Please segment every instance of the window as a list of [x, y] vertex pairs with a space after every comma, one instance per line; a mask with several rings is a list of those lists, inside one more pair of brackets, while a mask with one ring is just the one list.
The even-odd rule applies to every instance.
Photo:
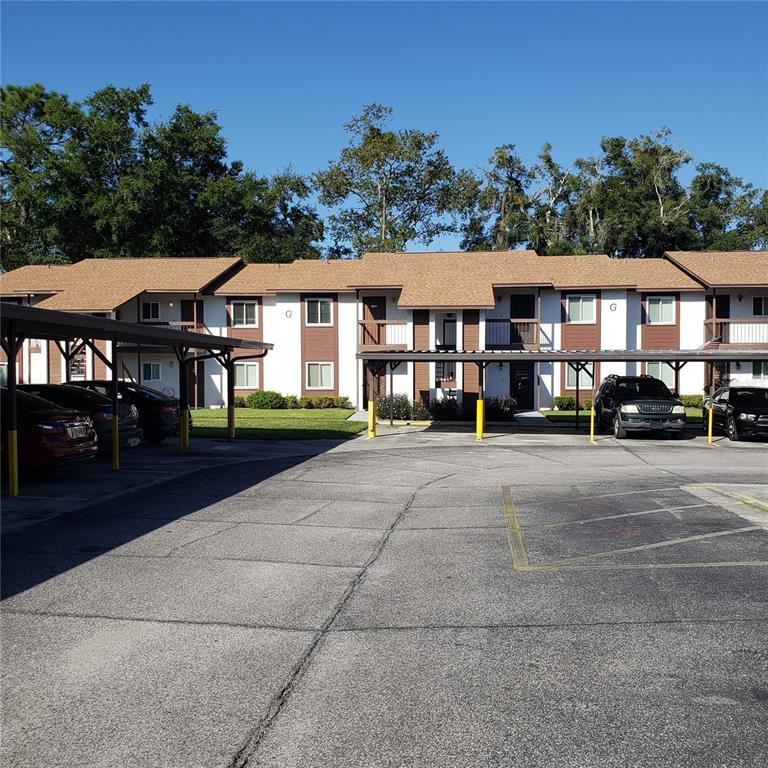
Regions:
[[665, 362], [648, 362], [646, 366], [646, 373], [651, 376], [661, 381], [669, 388], [674, 388], [675, 380], [675, 376], [673, 368]]
[[312, 389], [333, 390], [333, 363], [329, 362], [308, 362], [306, 365], [306, 389]]
[[0, 362], [0, 386], [7, 386], [8, 382], [8, 366], [7, 362]]
[[768, 316], [768, 296], [757, 296], [753, 298], [753, 316]]
[[312, 326], [329, 326], [333, 324], [332, 309], [332, 299], [308, 299], [306, 302], [306, 324]]
[[671, 325], [675, 323], [675, 296], [649, 296], [647, 300], [647, 324], [656, 325]]
[[595, 294], [588, 294], [586, 295], [568, 295], [566, 302], [566, 322], [570, 324], [590, 324], [595, 323]]
[[161, 377], [161, 367], [160, 363], [144, 362], [142, 364], [142, 381], [159, 381]]
[[758, 379], [768, 379], [768, 361], [754, 361], [753, 364], [753, 378]]
[[244, 362], [242, 363], [235, 363], [234, 367], [235, 373], [235, 388], [259, 389], [259, 364], [255, 362]]
[[[593, 365], [589, 364], [579, 371], [579, 377], [578, 381], [580, 390], [591, 390], [593, 384], [592, 377]], [[576, 390], [576, 372], [570, 364], [565, 363], [566, 367], [566, 389], [571, 390]]]
[[159, 308], [159, 302], [143, 302], [141, 306], [141, 317], [142, 321], [155, 320], [159, 320], [160, 315]]
[[258, 302], [254, 301], [241, 301], [232, 303], [232, 321], [234, 327], [258, 327]]

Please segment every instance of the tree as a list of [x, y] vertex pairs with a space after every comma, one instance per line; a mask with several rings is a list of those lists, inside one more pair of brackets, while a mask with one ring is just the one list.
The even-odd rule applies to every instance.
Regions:
[[85, 257], [238, 255], [249, 261], [290, 261], [296, 258], [316, 258], [321, 254], [315, 244], [323, 238], [322, 223], [306, 201], [311, 192], [306, 180], [289, 171], [270, 179], [245, 170], [240, 161], [227, 161], [226, 142], [213, 112], [200, 113], [180, 104], [168, 121], [149, 124], [145, 115], [153, 102], [148, 84], [135, 89], [106, 86], [80, 104], [70, 103], [65, 96], [47, 92], [39, 85], [24, 88], [12, 86], [2, 90], [2, 195], [4, 212], [2, 224], [3, 264], [8, 268], [31, 262], [76, 261]]
[[329, 162], [327, 169], [314, 174], [314, 182], [319, 194], [319, 203], [336, 209], [328, 218], [330, 234], [337, 249], [349, 248], [357, 256], [368, 250], [389, 251], [403, 250], [410, 241], [417, 240], [427, 245], [439, 234], [458, 231], [460, 219], [469, 213], [477, 188], [477, 182], [472, 173], [454, 170], [444, 152], [437, 148], [438, 134], [412, 130], [391, 131], [385, 127], [392, 113], [391, 108], [371, 103], [345, 126], [349, 141], [337, 160]]

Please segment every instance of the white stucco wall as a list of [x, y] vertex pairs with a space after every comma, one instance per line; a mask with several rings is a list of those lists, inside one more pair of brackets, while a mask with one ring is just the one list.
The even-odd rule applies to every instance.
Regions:
[[[603, 290], [601, 297], [601, 348], [607, 350], [620, 350], [627, 349], [628, 327], [628, 303], [627, 292], [624, 288], [614, 290]], [[625, 375], [627, 364], [623, 362], [605, 362], [600, 364], [600, 380], [611, 374]]]
[[[540, 330], [541, 350], [556, 350], [561, 348], [561, 306], [560, 293], [556, 291], [541, 291], [540, 305], [541, 309]], [[541, 408], [552, 408], [552, 398], [560, 393], [560, 378], [559, 364], [551, 363], [541, 363], [539, 367], [538, 375], [539, 387], [539, 403]]]
[[339, 395], [348, 397], [352, 403], [356, 403], [358, 395], [358, 383], [357, 366], [355, 357], [357, 346], [357, 306], [355, 294], [339, 294], [337, 307], [338, 353], [338, 375]]
[[[680, 296], [680, 348], [684, 350], [691, 350], [700, 347], [704, 342], [706, 302], [704, 292], [683, 292]], [[705, 363], [689, 362], [680, 370], [679, 381], [680, 394], [703, 394]]]
[[264, 388], [286, 394], [300, 395], [301, 389], [301, 310], [299, 294], [280, 294], [276, 296], [265, 296], [263, 302], [264, 338], [268, 337], [275, 346], [268, 354], [264, 361]]

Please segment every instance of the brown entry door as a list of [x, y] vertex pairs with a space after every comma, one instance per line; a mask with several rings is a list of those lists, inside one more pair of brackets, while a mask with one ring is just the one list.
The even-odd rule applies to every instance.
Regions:
[[383, 326], [375, 321], [383, 321], [386, 317], [386, 297], [365, 297], [363, 300], [363, 317], [364, 323], [362, 331], [361, 345], [380, 345], [385, 337], [385, 332]]

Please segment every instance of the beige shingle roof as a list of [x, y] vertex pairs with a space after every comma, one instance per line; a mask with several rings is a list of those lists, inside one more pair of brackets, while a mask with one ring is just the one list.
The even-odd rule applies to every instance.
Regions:
[[214, 291], [218, 295], [257, 295], [284, 292], [344, 292], [353, 291], [354, 277], [361, 265], [361, 260], [297, 260], [291, 263], [281, 264], [248, 264], [239, 272]]
[[768, 251], [735, 251], [729, 252], [679, 251], [677, 252], [668, 252], [664, 255], [673, 262], [689, 272], [709, 287], [768, 287]]
[[33, 265], [14, 270], [0, 277], [0, 294], [17, 293], [44, 293], [55, 291], [54, 295], [40, 302], [37, 306], [50, 309], [84, 311], [111, 311], [142, 292], [199, 292], [240, 262], [237, 257], [220, 258], [185, 258], [87, 259], [73, 264], [50, 267]]

